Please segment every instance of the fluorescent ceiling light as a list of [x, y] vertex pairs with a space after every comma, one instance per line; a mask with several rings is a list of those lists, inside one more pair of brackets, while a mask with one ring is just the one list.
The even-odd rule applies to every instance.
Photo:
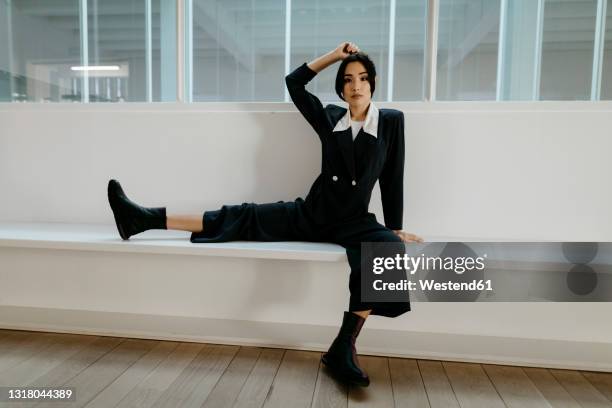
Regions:
[[73, 71], [118, 71], [121, 67], [117, 65], [109, 65], [107, 66], [72, 66], [71, 69]]

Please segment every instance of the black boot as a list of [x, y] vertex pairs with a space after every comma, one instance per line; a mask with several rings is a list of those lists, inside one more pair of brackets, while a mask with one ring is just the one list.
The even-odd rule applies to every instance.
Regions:
[[166, 222], [166, 207], [150, 208], [142, 207], [128, 199], [123, 191], [119, 182], [111, 178], [108, 184], [108, 198], [120, 236], [124, 240], [128, 240], [131, 236], [150, 229], [167, 229]]
[[322, 362], [341, 380], [348, 383], [363, 386], [368, 386], [370, 382], [368, 376], [359, 366], [356, 354], [355, 343], [357, 337], [365, 321], [362, 317], [352, 312], [344, 312], [343, 322], [338, 335], [330, 347], [327, 353], [322, 356]]

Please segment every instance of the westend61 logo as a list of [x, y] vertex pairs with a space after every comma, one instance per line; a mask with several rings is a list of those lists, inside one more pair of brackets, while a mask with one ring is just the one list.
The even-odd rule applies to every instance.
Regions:
[[386, 271], [394, 269], [408, 271], [412, 276], [419, 270], [423, 269], [428, 270], [438, 270], [453, 271], [457, 274], [462, 274], [467, 271], [478, 270], [485, 270], [484, 258], [488, 255], [485, 254], [481, 257], [431, 257], [427, 257], [423, 254], [417, 257], [411, 256], [407, 254], [397, 254], [393, 257], [374, 257], [372, 270], [374, 274], [381, 274]]
[[[458, 276], [466, 272], [481, 271], [485, 269], [484, 261], [486, 254], [480, 257], [443, 257], [439, 256], [429, 257], [422, 254], [418, 256], [411, 256], [405, 253], [391, 256], [373, 258], [371, 270], [377, 276], [391, 271], [408, 272], [413, 275], [418, 271], [454, 272]], [[475, 279], [459, 282], [451, 280], [452, 274], [448, 278], [441, 281], [434, 279], [421, 279], [415, 280], [391, 278], [391, 283], [380, 279], [375, 279], [372, 283], [372, 288], [376, 291], [412, 291], [416, 290], [429, 291], [473, 291], [492, 290], [491, 280]]]

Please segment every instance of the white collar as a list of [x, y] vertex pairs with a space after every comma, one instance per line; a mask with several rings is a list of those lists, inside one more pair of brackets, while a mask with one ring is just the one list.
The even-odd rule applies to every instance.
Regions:
[[[363, 127], [364, 132], [369, 134], [377, 138], [377, 132], [379, 116], [379, 111], [371, 100], [366, 116]], [[347, 108], [346, 114], [338, 121], [332, 132], [343, 131], [351, 127], [352, 122], [350, 112], [350, 108]]]

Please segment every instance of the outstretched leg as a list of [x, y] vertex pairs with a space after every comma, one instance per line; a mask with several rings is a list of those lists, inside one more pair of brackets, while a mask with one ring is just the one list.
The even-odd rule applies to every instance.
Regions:
[[297, 199], [293, 201], [281, 201], [261, 204], [248, 202], [237, 205], [223, 205], [220, 209], [204, 212], [202, 217], [203, 231], [199, 233], [192, 233], [190, 240], [194, 243], [202, 243], [223, 242], [240, 240], [255, 241], [318, 241], [319, 236], [316, 228], [312, 226], [303, 207], [303, 200]]
[[[130, 236], [148, 229], [163, 229], [188, 231], [194, 233], [199, 233], [203, 231], [203, 220], [201, 215], [172, 214], [168, 214], [165, 207], [153, 208], [148, 208], [140, 206], [128, 198], [122, 188], [119, 182], [115, 180], [110, 180], [108, 186], [108, 197], [115, 219], [119, 232], [123, 239], [128, 239]], [[143, 222], [143, 219], [148, 220], [154, 222]]]
[[177, 230], [188, 231], [194, 233], [199, 233], [203, 231], [203, 218], [201, 214], [193, 215], [167, 214], [167, 229], [172, 230]]
[[287, 202], [281, 201], [263, 204], [245, 203], [238, 205], [225, 205], [219, 210], [207, 211], [202, 215], [174, 214], [166, 214], [166, 207], [142, 207], [128, 198], [117, 180], [110, 180], [108, 184], [108, 199], [121, 237], [126, 241], [131, 236], [150, 229], [172, 229], [192, 232], [191, 241], [195, 243], [218, 242], [237, 240], [250, 240], [255, 241], [318, 240], [317, 231], [311, 226], [311, 222], [304, 211], [302, 198]]

